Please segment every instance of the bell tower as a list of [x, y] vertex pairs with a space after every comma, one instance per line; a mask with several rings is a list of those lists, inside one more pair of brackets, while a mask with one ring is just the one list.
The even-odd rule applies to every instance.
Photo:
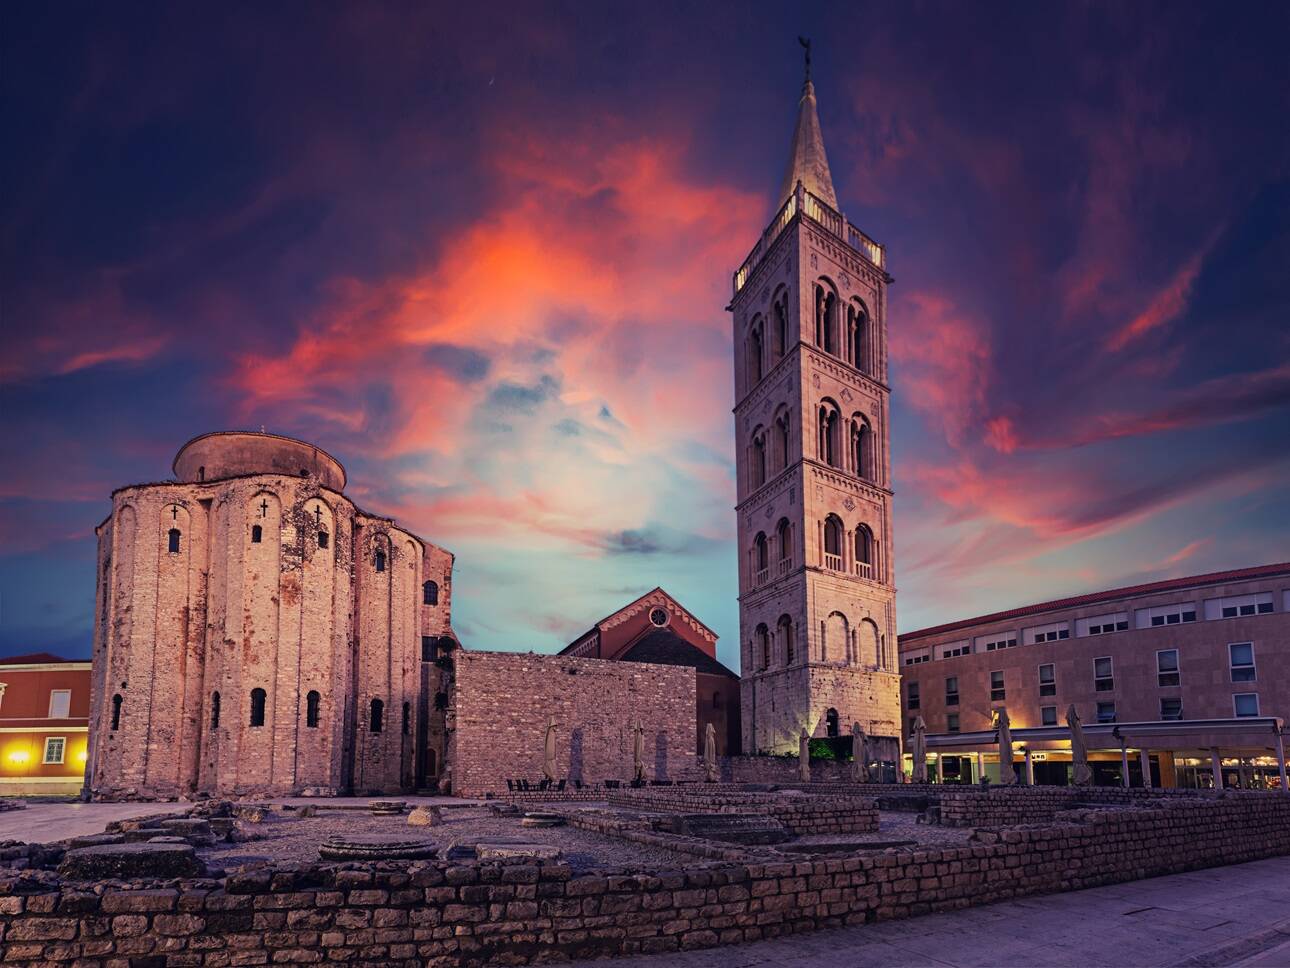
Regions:
[[743, 747], [748, 752], [795, 752], [802, 728], [813, 737], [846, 736], [857, 721], [870, 738], [868, 759], [894, 765], [899, 759], [901, 723], [895, 625], [889, 413], [886, 252], [840, 213], [820, 128], [807, 48], [807, 76], [801, 93], [786, 173], [773, 219], [734, 276], [732, 303], [735, 381]]

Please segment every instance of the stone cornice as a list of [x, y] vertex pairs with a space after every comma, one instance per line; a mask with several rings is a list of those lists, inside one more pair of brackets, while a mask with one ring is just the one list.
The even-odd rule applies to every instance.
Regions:
[[886, 284], [888, 278], [885, 272], [876, 268], [868, 260], [826, 231], [809, 221], [803, 221], [808, 242], [844, 268], [870, 283], [875, 292], [880, 292], [882, 286]]
[[792, 463], [735, 505], [735, 510], [740, 513], [746, 508], [759, 506], [764, 503], [769, 503], [783, 492], [796, 478], [794, 472], [802, 462], [800, 460]]
[[857, 388], [872, 392], [881, 399], [882, 394], [890, 394], [890, 386], [872, 377], [843, 360], [826, 353], [803, 341], [802, 345], [807, 352], [807, 359], [812, 368], [820, 370]]
[[895, 493], [890, 489], [865, 479], [844, 472], [810, 457], [802, 459], [802, 463], [810, 468], [813, 480], [826, 483], [842, 489], [846, 489], [875, 500], [892, 497]]

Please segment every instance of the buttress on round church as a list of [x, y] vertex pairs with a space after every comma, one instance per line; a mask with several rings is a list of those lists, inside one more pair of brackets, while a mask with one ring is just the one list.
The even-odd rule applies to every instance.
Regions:
[[173, 463], [174, 481], [126, 486], [113, 492], [111, 514], [97, 529], [98, 559], [88, 791], [95, 798], [298, 793], [384, 793], [432, 785], [443, 766], [446, 698], [454, 639], [450, 619], [453, 555], [383, 517], [365, 512], [344, 494], [346, 472], [338, 460], [310, 443], [262, 432], [218, 432], [197, 437], [181, 447]]

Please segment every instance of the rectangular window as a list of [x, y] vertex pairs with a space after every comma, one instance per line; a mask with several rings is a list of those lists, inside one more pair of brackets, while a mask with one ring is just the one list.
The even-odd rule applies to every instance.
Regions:
[[1004, 671], [991, 671], [991, 701], [1004, 701], [1006, 697]]
[[1138, 628], [1156, 627], [1195, 622], [1197, 615], [1195, 603], [1183, 603], [1172, 605], [1160, 606], [1153, 608], [1136, 610], [1136, 624]]
[[1094, 659], [1095, 691], [1112, 691], [1114, 687], [1112, 657], [1100, 657]]
[[958, 713], [951, 713], [947, 715], [947, 732], [952, 733], [956, 733], [960, 732], [960, 717]]
[[1057, 706], [1043, 706], [1041, 709], [1041, 724], [1044, 726], [1053, 726], [1057, 725]]
[[1256, 680], [1256, 671], [1253, 644], [1249, 642], [1229, 644], [1230, 675], [1232, 682], [1251, 682]]
[[71, 690], [51, 690], [49, 705], [49, 719], [65, 719], [70, 717], [70, 706]]
[[1157, 651], [1158, 687], [1174, 687], [1180, 685], [1180, 678], [1177, 649]]
[[1017, 641], [1016, 637], [1007, 637], [1003, 638], [993, 639], [984, 642], [984, 651], [989, 652], [1002, 650], [1007, 648], [1016, 647]]
[[1097, 702], [1097, 722], [1102, 723], [1112, 723], [1116, 721], [1116, 706], [1114, 702]]
[[1265, 592], [1239, 596], [1234, 596], [1218, 599], [1209, 599], [1204, 602], [1204, 618], [1210, 620], [1252, 616], [1258, 614], [1270, 614], [1273, 610], [1273, 592]]
[[1040, 665], [1038, 674], [1039, 678], [1039, 695], [1042, 697], [1051, 697], [1056, 695], [1055, 671], [1055, 665], [1050, 663]]
[[1233, 695], [1234, 713], [1236, 717], [1259, 717], [1259, 702], [1257, 693], [1242, 693]]
[[43, 764], [49, 765], [64, 764], [65, 746], [65, 737], [48, 737], [45, 741], [44, 749]]
[[1181, 698], [1173, 697], [1175, 698], [1161, 698], [1160, 703], [1160, 720], [1182, 720], [1182, 702]]
[[1257, 614], [1269, 614], [1273, 612], [1273, 604], [1271, 600], [1257, 603]]
[[917, 682], [910, 682], [907, 686], [907, 708], [911, 710], [920, 709], [920, 684]]
[[959, 689], [957, 677], [947, 677], [945, 680], [945, 704], [948, 706], [957, 706], [959, 703]]

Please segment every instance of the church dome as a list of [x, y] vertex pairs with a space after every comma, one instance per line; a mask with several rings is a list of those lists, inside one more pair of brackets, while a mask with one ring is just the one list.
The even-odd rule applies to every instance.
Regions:
[[317, 477], [325, 487], [338, 491], [344, 490], [346, 475], [343, 465], [328, 453], [308, 442], [264, 432], [242, 431], [221, 431], [199, 436], [191, 440], [180, 449], [173, 462], [173, 470], [178, 480], [185, 482], [200, 482], [256, 474], [274, 474]]

